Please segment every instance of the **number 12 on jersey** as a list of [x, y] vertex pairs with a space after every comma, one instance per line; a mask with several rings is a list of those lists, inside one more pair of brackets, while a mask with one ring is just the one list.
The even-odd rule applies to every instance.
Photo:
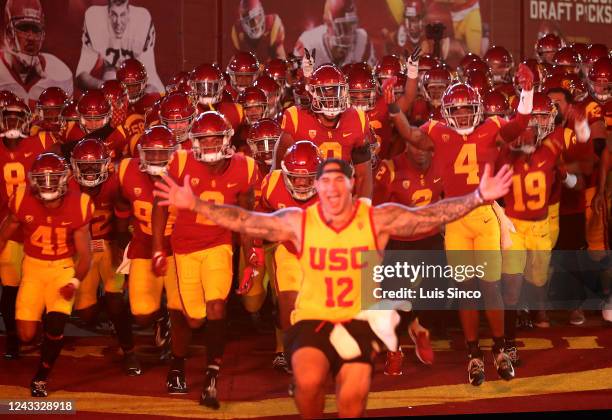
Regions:
[[353, 289], [353, 279], [349, 277], [341, 277], [339, 278], [325, 277], [326, 287], [326, 307], [349, 307], [353, 305], [353, 300], [347, 300], [347, 296]]

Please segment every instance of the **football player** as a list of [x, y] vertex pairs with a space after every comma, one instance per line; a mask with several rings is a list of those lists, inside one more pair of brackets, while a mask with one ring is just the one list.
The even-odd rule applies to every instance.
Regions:
[[[490, 118], [481, 123], [482, 105], [479, 95], [468, 84], [456, 83], [448, 88], [442, 97], [442, 111], [445, 123], [433, 121], [424, 124], [416, 135], [399, 109], [391, 105], [391, 115], [402, 136], [421, 149], [432, 149], [444, 168], [444, 197], [452, 197], [472, 189], [480, 181], [483, 165], [494, 163], [498, 155], [497, 143], [514, 141], [527, 127], [532, 108], [533, 88], [533, 75], [527, 66], [520, 66], [518, 72], [522, 88], [521, 99], [516, 116], [508, 122], [494, 118]], [[514, 378], [514, 370], [510, 358], [505, 352], [503, 305], [499, 284], [501, 277], [501, 235], [500, 224], [493, 222], [498, 216], [493, 206], [483, 206], [467, 216], [446, 226], [445, 237], [445, 247], [449, 264], [483, 264], [486, 258], [486, 269], [483, 276], [476, 282], [476, 278], [460, 282], [460, 286], [470, 290], [480, 287], [485, 307], [485, 311], [493, 337], [493, 362], [498, 373], [505, 381]], [[485, 380], [483, 354], [478, 345], [479, 312], [470, 301], [461, 300], [459, 313], [468, 347], [468, 362], [469, 382], [478, 387]]]
[[112, 109], [110, 125], [114, 128], [122, 125], [125, 130], [128, 137], [130, 132], [126, 129], [125, 124], [127, 120], [127, 116], [129, 104], [129, 96], [127, 88], [121, 81], [114, 79], [113, 80], [109, 80], [103, 83], [101, 89], [110, 104]]
[[[180, 343], [173, 340], [173, 361], [167, 377], [168, 393], [187, 393], [184, 366], [184, 360], [189, 342], [189, 328], [200, 328], [206, 317], [205, 337], [207, 349], [207, 366], [200, 400], [201, 404], [215, 409], [219, 408], [216, 385], [222, 361], [226, 337], [225, 307], [232, 281], [232, 235], [230, 230], [204, 217], [185, 210], [179, 210], [172, 234], [172, 247], [174, 252], [183, 313], [171, 311], [171, 325], [183, 331]], [[254, 186], [257, 181], [257, 168], [254, 160], [239, 154], [234, 154], [230, 144], [233, 131], [228, 121], [216, 111], [207, 111], [196, 118], [189, 132], [193, 150], [179, 150], [173, 156], [168, 166], [168, 174], [190, 185], [202, 199], [240, 206], [246, 209], [253, 208]], [[168, 215], [167, 208], [155, 206], [153, 216], [154, 239], [152, 268], [156, 274], [161, 276], [168, 270], [161, 239]]]
[[307, 30], [301, 34], [294, 47], [293, 55], [304, 58], [306, 50], [312, 51], [315, 56], [314, 68], [326, 63], [332, 63], [340, 67], [346, 64], [357, 62], [366, 62], [373, 67], [376, 63], [375, 52], [367, 32], [359, 26], [359, 21], [354, 0], [326, 0], [324, 5], [323, 24]]
[[[28, 135], [31, 116], [28, 107], [24, 102], [13, 95], [2, 95], [0, 107], [0, 136], [2, 140], [0, 144], [0, 168], [3, 174], [2, 179], [4, 187], [0, 189], [0, 200], [3, 218], [7, 214], [9, 201], [19, 187], [23, 187], [27, 182], [26, 173], [39, 154], [49, 150], [53, 146], [55, 139], [47, 132], [42, 131], [35, 135]], [[15, 304], [19, 285], [21, 281], [23, 250], [23, 232], [19, 229], [7, 239], [0, 255], [0, 279], [2, 283], [2, 295], [0, 299], [0, 307], [7, 333], [7, 342], [4, 356], [8, 359], [18, 358], [19, 352], [19, 344], [15, 321]]]
[[62, 112], [68, 101], [66, 93], [60, 87], [49, 87], [43, 91], [37, 101], [35, 115], [30, 128], [30, 134], [35, 135], [42, 131], [50, 132], [54, 137], [58, 138], [61, 130], [61, 124], [60, 117]]
[[[277, 169], [266, 175], [262, 182], [262, 194], [257, 206], [257, 211], [269, 213], [282, 209], [292, 207], [306, 208], [318, 201], [314, 184], [316, 170], [322, 159], [318, 149], [314, 143], [305, 140], [297, 142], [290, 147], [281, 162], [281, 169]], [[261, 303], [265, 296], [263, 287], [259, 285], [258, 280], [263, 280], [263, 275], [267, 272], [273, 283], [279, 311], [276, 333], [276, 349], [272, 367], [290, 374], [291, 369], [284, 351], [282, 335], [290, 326], [290, 315], [294, 308], [296, 298], [302, 279], [302, 272], [295, 255], [289, 252], [284, 244], [274, 242], [264, 244], [265, 260], [265, 266], [253, 267], [251, 271], [257, 270], [260, 274], [252, 281], [246, 296], [258, 294], [262, 296]]]
[[160, 93], [164, 91], [164, 87], [157, 73], [154, 54], [156, 35], [156, 31], [149, 12], [146, 8], [130, 5], [128, 0], [109, 0], [107, 5], [92, 5], [85, 12], [83, 30], [81, 54], [76, 72], [77, 81], [82, 90], [99, 89], [103, 81], [115, 78], [122, 64], [127, 60], [136, 59], [141, 62], [149, 75], [147, 91]]
[[124, 275], [115, 272], [122, 259], [122, 255], [114, 238], [114, 223], [121, 223], [125, 225], [128, 221], [116, 222], [115, 218], [127, 218], [129, 214], [129, 207], [122, 208], [123, 201], [119, 199], [119, 183], [116, 171], [112, 170], [110, 156], [101, 140], [87, 138], [78, 142], [72, 151], [71, 164], [74, 179], [80, 191], [90, 196], [95, 208], [90, 226], [92, 259], [92, 265], [84, 278], [75, 298], [74, 309], [77, 315], [88, 324], [95, 322], [97, 315], [97, 297], [100, 280], [103, 284], [105, 309], [114, 327], [124, 358], [123, 363], [125, 372], [130, 376], [140, 375], [142, 371], [139, 363], [135, 356], [129, 311], [123, 300], [123, 291], [125, 283]]
[[279, 58], [269, 60], [264, 69], [264, 72], [274, 79], [281, 88], [280, 103], [283, 110], [295, 104], [292, 91], [292, 87], [295, 81], [291, 71], [291, 66], [289, 62]]
[[238, 95], [237, 101], [244, 111], [244, 120], [235, 134], [232, 139], [232, 144], [236, 150], [243, 153], [250, 154], [249, 147], [247, 143], [247, 139], [250, 128], [253, 124], [262, 119], [266, 116], [268, 108], [268, 100], [265, 92], [260, 88], [253, 86], [249, 86]]
[[197, 107], [199, 113], [211, 110], [221, 112], [230, 122], [235, 132], [244, 120], [244, 112], [240, 104], [232, 102], [222, 101], [224, 89], [226, 83], [224, 79], [223, 74], [216, 64], [204, 63], [194, 68], [189, 74], [189, 81], [193, 86], [196, 93], [198, 102]]
[[285, 336], [286, 349], [290, 353], [296, 386], [295, 401], [300, 414], [306, 418], [320, 418], [323, 414], [326, 382], [330, 372], [335, 378], [339, 417], [363, 417], [370, 385], [374, 355], [383, 343], [391, 350], [396, 350], [398, 342], [393, 330], [399, 319], [395, 310], [360, 311], [370, 306], [362, 298], [360, 281], [353, 281], [361, 276], [361, 270], [371, 268], [372, 260], [367, 261], [359, 257], [363, 251], [381, 251], [390, 235], [404, 236], [417, 235], [434, 229], [441, 224], [455, 220], [468, 213], [488, 200], [493, 200], [507, 193], [512, 174], [506, 167], [493, 178], [488, 164], [476, 190], [470, 194], [441, 201], [432, 205], [413, 209], [394, 203], [373, 207], [363, 201], [353, 198], [353, 170], [348, 162], [331, 157], [318, 166], [315, 183], [320, 202], [303, 210], [299, 208], [285, 208], [270, 214], [251, 212], [237, 206], [217, 204], [199, 198], [191, 191], [192, 183], [187, 179], [181, 188], [169, 177], [164, 177], [165, 182], [156, 184], [160, 205], [171, 205], [206, 218], [223, 227], [256, 237], [285, 243], [296, 254], [303, 273], [302, 280], [291, 318], [292, 326]]
[[503, 46], [491, 46], [483, 56], [484, 61], [488, 64], [491, 69], [492, 75], [492, 80], [495, 87], [502, 84], [512, 84], [514, 79], [514, 66], [515, 68], [514, 60], [511, 53]]
[[280, 85], [270, 76], [266, 73], [262, 73], [256, 80], [253, 85], [253, 86], [262, 90], [266, 95], [268, 104], [264, 117], [275, 119], [280, 123], [282, 119], [282, 113], [284, 109], [281, 105], [281, 94], [282, 94]]
[[128, 90], [128, 99], [129, 103], [126, 117], [124, 125], [130, 143], [135, 142], [145, 130], [145, 117], [147, 112], [160, 97], [161, 91], [151, 91], [147, 92], [149, 77], [144, 64], [137, 59], [131, 58], [126, 60], [119, 66], [115, 77], [126, 86]]
[[229, 84], [225, 84], [225, 89], [230, 95], [233, 101], [236, 101], [238, 94], [248, 87], [252, 85], [260, 73], [260, 64], [256, 56], [252, 53], [243, 51], [238, 51], [229, 61], [226, 71], [229, 78]]
[[[166, 346], [174, 341], [174, 326], [170, 325], [171, 340], [167, 340], [167, 315], [165, 309], [160, 308], [162, 292], [166, 293], [166, 305], [169, 310], [181, 310], [180, 296], [178, 291], [174, 258], [170, 244], [170, 236], [175, 217], [174, 212], [170, 212], [164, 233], [161, 254], [153, 254], [152, 249], [152, 213], [154, 204], [152, 194], [153, 183], [164, 172], [171, 155], [177, 147], [173, 133], [166, 126], [157, 125], [148, 128], [143, 134], [137, 146], [137, 157], [122, 159], [118, 170], [121, 198], [129, 204], [133, 235], [129, 239], [127, 218], [117, 218], [116, 233], [119, 249], [125, 249], [129, 240], [127, 256], [130, 261], [129, 270], [129, 301], [134, 321], [139, 325], [145, 327], [155, 323], [155, 341], [165, 357]], [[152, 260], [161, 265], [163, 259], [169, 268], [164, 275], [160, 275], [152, 270]]]
[[287, 56], [284, 48], [285, 32], [282, 21], [278, 14], [270, 14], [266, 15], [260, 0], [240, 0], [239, 7], [239, 19], [233, 24], [231, 35], [232, 43], [236, 51], [251, 51], [261, 58], [279, 58], [283, 59]]
[[564, 140], [564, 127], [555, 127], [555, 118], [557, 111], [552, 102], [544, 93], [535, 92], [534, 96], [532, 117], [528, 129], [515, 142], [504, 145], [498, 160], [499, 166], [509, 164], [513, 169], [513, 182], [511, 190], [504, 199], [506, 212], [516, 230], [510, 232], [511, 245], [503, 251], [502, 268], [502, 280], [505, 317], [506, 352], [510, 357], [514, 366], [518, 366], [520, 361], [515, 340], [516, 332], [517, 305], [520, 297], [523, 280], [526, 279], [527, 303], [529, 308], [537, 311], [534, 321], [542, 327], [547, 319], [545, 308], [548, 300], [546, 287], [549, 276], [550, 252], [553, 248], [548, 213], [553, 184], [557, 178], [569, 188], [575, 187], [578, 181], [577, 176], [567, 173], [561, 161], [561, 156]]
[[52, 153], [43, 153], [36, 158], [28, 174], [29, 187], [21, 185], [11, 197], [9, 207], [10, 211], [0, 227], [0, 248], [4, 248], [8, 240], [20, 227], [23, 231], [24, 243], [23, 275], [17, 296], [16, 309], [17, 328], [20, 340], [26, 344], [35, 338], [42, 314], [46, 311], [43, 342], [41, 346], [41, 357], [37, 372], [31, 382], [30, 387], [32, 397], [46, 397], [48, 376], [62, 348], [64, 328], [71, 313], [76, 291], [87, 273], [91, 260], [89, 225], [93, 215], [94, 207], [89, 196], [75, 189], [68, 188], [69, 169], [64, 159]]
[[43, 10], [39, 0], [7, 0], [4, 12], [4, 47], [1, 54], [0, 67], [0, 89], [8, 89], [24, 100], [30, 107], [34, 107], [43, 90], [53, 86], [60, 87], [68, 96], [72, 96], [73, 90], [73, 75], [70, 69], [56, 55], [40, 52], [45, 38], [45, 22]]
[[186, 94], [182, 92], [176, 92], [164, 97], [161, 101], [159, 109], [159, 117], [162, 124], [171, 130], [175, 138], [175, 142], [179, 148], [187, 148], [191, 147], [189, 140], [189, 129], [196, 115], [197, 109], [190, 97]]
[[372, 183], [372, 174], [370, 142], [368, 138], [370, 134], [369, 122], [365, 112], [349, 107], [349, 98], [348, 85], [344, 75], [335, 65], [324, 65], [317, 68], [309, 79], [307, 87], [312, 97], [310, 110], [293, 107], [285, 110], [281, 127], [284, 133], [277, 145], [275, 153], [275, 168], [279, 167], [281, 159], [290, 145], [299, 139], [308, 139], [314, 142], [319, 148], [324, 156], [338, 158], [354, 163], [356, 172], [356, 195], [367, 198], [371, 197]]

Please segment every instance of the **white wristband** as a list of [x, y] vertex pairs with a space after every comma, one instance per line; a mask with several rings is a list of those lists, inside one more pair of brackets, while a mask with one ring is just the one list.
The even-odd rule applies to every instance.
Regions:
[[407, 70], [407, 75], [409, 79], [417, 79], [418, 77], [418, 62], [414, 63], [410, 61], [408, 61]]
[[520, 114], [527, 115], [531, 115], [533, 108], [533, 101], [534, 89], [527, 91], [523, 90], [520, 95], [520, 101], [517, 109]]
[[577, 176], [573, 174], [570, 173], [569, 172], [563, 182], [569, 188], [574, 188], [577, 183]]
[[574, 129], [578, 142], [582, 143], [586, 143], [589, 139], [591, 135], [590, 127], [587, 120], [584, 119], [579, 121], [577, 119], [575, 122]]
[[80, 285], [80, 280], [79, 280], [76, 278], [71, 278], [69, 282], [66, 284], [71, 284], [76, 288], [74, 289], [78, 289]]

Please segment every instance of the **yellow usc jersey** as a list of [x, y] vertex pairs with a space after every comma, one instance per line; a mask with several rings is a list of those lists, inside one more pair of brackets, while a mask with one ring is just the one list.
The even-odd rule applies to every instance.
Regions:
[[291, 319], [292, 325], [302, 320], [323, 320], [333, 322], [340, 322], [352, 319], [362, 308], [362, 281], [372, 281], [362, 274], [369, 271], [373, 262], [362, 253], [366, 251], [380, 251], [372, 221], [372, 207], [359, 201], [350, 220], [344, 227], [337, 229], [324, 222], [320, 203], [315, 204], [304, 210], [302, 225], [302, 244], [297, 256], [304, 273]]

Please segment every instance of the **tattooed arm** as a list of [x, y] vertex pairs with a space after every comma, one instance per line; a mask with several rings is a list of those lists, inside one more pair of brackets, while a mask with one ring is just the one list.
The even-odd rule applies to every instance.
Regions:
[[373, 213], [373, 219], [376, 231], [379, 236], [380, 247], [388, 239], [389, 235], [409, 237], [428, 232], [444, 224], [457, 220], [485, 202], [499, 198], [508, 193], [511, 182], [512, 172], [509, 166], [505, 166], [492, 178], [490, 165], [486, 165], [479, 187], [472, 193], [464, 196], [446, 199], [424, 207], [412, 208], [395, 203], [386, 203], [374, 208]]
[[161, 198], [157, 205], [164, 206], [172, 205], [178, 208], [189, 209], [205, 216], [216, 224], [225, 228], [257, 238], [267, 239], [271, 241], [292, 241], [297, 247], [301, 242], [302, 209], [293, 208], [282, 209], [270, 214], [255, 212], [247, 210], [238, 206], [228, 205], [219, 205], [206, 201], [201, 200], [194, 195], [190, 187], [190, 177], [186, 175], [184, 181], [184, 185], [180, 186], [168, 176], [163, 176], [164, 182], [156, 182], [155, 196]]

